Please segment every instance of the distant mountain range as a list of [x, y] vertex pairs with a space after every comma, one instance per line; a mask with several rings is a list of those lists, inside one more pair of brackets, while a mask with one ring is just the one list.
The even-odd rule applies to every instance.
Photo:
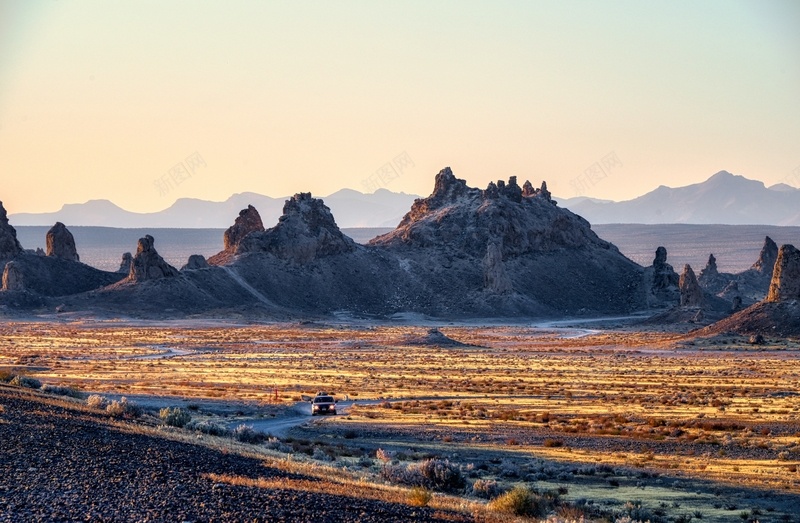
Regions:
[[[677, 188], [662, 186], [635, 199], [618, 202], [583, 197], [558, 199], [559, 204], [595, 224], [626, 223], [655, 224], [756, 224], [800, 226], [800, 190], [783, 183], [767, 187], [762, 182], [720, 171], [704, 182]], [[250, 204], [257, 208], [266, 227], [276, 224], [286, 198], [274, 198], [254, 193], [238, 193], [221, 203], [183, 197], [165, 210], [151, 213], [136, 213], [124, 210], [108, 200], [94, 200], [81, 204], [65, 204], [60, 211], [49, 213], [19, 213], [9, 216], [13, 225], [51, 225], [57, 221], [70, 225], [100, 226], [128, 228], [228, 228], [240, 211]], [[349, 189], [343, 189], [323, 198], [340, 227], [396, 227], [418, 196], [381, 189], [370, 195]]]
[[662, 186], [646, 194], [631, 200], [619, 202], [582, 197], [559, 200], [559, 204], [582, 216], [592, 224], [627, 223], [654, 224], [722, 224], [741, 225], [746, 224], [785, 225], [800, 226], [800, 190], [783, 183], [767, 187], [763, 183], [721, 170], [704, 182], [677, 188]]
[[[277, 223], [287, 197], [276, 198], [248, 192], [233, 195], [222, 203], [197, 199], [181, 198], [166, 210], [150, 213], [136, 213], [125, 210], [108, 200], [91, 200], [82, 204], [65, 204], [60, 211], [48, 213], [18, 213], [9, 216], [12, 225], [45, 225], [49, 226], [59, 221], [70, 226], [100, 226], [124, 228], [228, 228], [242, 209], [252, 204], [258, 210], [265, 227], [271, 227]], [[325, 203], [330, 208], [340, 227], [396, 227], [418, 196], [378, 189], [375, 193], [365, 194], [349, 189], [343, 189], [323, 198]]]

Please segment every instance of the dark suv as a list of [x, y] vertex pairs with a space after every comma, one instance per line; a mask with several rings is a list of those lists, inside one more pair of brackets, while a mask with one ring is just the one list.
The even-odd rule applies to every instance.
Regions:
[[311, 415], [314, 416], [318, 414], [331, 414], [336, 415], [336, 402], [332, 396], [324, 393], [319, 393], [312, 399]]

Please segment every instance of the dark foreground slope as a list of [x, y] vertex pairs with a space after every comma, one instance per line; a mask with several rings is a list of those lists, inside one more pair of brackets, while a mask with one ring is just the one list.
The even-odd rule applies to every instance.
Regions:
[[357, 493], [348, 497], [291, 490], [257, 488], [216, 483], [204, 474], [221, 474], [270, 479], [314, 479], [265, 467], [259, 460], [147, 435], [127, 433], [109, 423], [99, 414], [69, 408], [24, 392], [2, 387], [0, 391], [0, 446], [3, 458], [0, 462], [0, 521], [196, 521], [359, 522], [452, 521], [453, 517], [427, 509], [359, 498]]

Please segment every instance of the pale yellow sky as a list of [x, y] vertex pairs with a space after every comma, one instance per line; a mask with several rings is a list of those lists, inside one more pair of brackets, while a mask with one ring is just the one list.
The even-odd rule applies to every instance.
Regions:
[[[365, 191], [377, 171], [396, 160], [396, 174], [378, 183], [390, 190], [428, 195], [436, 172], [447, 165], [475, 187], [512, 175], [538, 183], [544, 179], [558, 197], [584, 195], [618, 200], [632, 198], [662, 184], [675, 186], [698, 182], [723, 169], [771, 184], [789, 180], [800, 163], [800, 6], [792, 1], [548, 2], [241, 2], [41, 0], [0, 2], [0, 198], [10, 212], [43, 212], [91, 199], [109, 199], [126, 209], [143, 212], [163, 209], [182, 196], [222, 201], [235, 192], [250, 191], [279, 197], [303, 190], [322, 196], [346, 187]], [[618, 161], [587, 184], [586, 171], [613, 153]]]

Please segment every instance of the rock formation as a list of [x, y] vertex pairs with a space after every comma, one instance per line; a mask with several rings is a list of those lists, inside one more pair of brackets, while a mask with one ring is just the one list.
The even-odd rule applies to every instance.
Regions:
[[0, 204], [0, 260], [7, 260], [13, 258], [22, 252], [22, 248], [17, 238], [16, 231], [13, 226], [11, 226], [8, 220], [7, 213], [1, 201]]
[[54, 226], [46, 233], [46, 255], [72, 261], [80, 261], [73, 236], [63, 223], [57, 221]]
[[137, 252], [133, 259], [128, 277], [128, 281], [139, 282], [177, 276], [180, 273], [175, 268], [166, 263], [156, 250], [154, 246], [154, 238], [147, 234], [144, 238], [140, 238], [138, 242]]
[[260, 216], [257, 210], [252, 205], [248, 205], [247, 209], [241, 210], [233, 225], [225, 231], [223, 236], [224, 250], [230, 252], [234, 252], [243, 238], [252, 232], [262, 232], [265, 230]]
[[188, 270], [196, 270], [208, 268], [209, 266], [204, 256], [198, 254], [194, 254], [189, 257], [187, 263], [181, 269], [181, 271]]
[[355, 242], [340, 231], [329, 209], [321, 199], [313, 198], [310, 193], [298, 193], [285, 202], [283, 213], [276, 226], [263, 232], [251, 232], [241, 239], [236, 249], [236, 254], [260, 252], [269, 253], [279, 258], [299, 263], [306, 263], [312, 260], [328, 256], [352, 252], [357, 249]]
[[655, 253], [655, 257], [651, 266], [646, 268], [644, 272], [645, 286], [648, 291], [648, 303], [654, 307], [673, 306], [679, 304], [680, 300], [679, 280], [679, 276], [667, 261], [667, 251], [665, 247], [659, 246]]
[[118, 268], [117, 273], [128, 275], [130, 271], [133, 259], [133, 255], [129, 252], [125, 252], [122, 256], [122, 258], [119, 269]]
[[698, 282], [694, 272], [689, 264], [686, 264], [682, 273], [679, 278], [680, 298], [680, 307], [702, 307], [704, 304], [704, 298], [703, 291]]
[[513, 285], [506, 272], [502, 258], [502, 248], [497, 241], [488, 243], [486, 255], [483, 260], [484, 272], [484, 285], [487, 290], [499, 294], [509, 292], [513, 290]]
[[711, 253], [705, 268], [701, 270], [697, 278], [698, 282], [703, 289], [707, 292], [718, 295], [724, 291], [729, 284], [735, 280], [735, 275], [719, 272], [717, 267], [716, 258]]
[[5, 265], [2, 276], [2, 291], [25, 291], [24, 277], [19, 267], [19, 264], [13, 261], [9, 261]]
[[778, 253], [770, 286], [769, 293], [766, 299], [767, 302], [779, 302], [796, 300], [800, 300], [800, 250], [796, 249], [793, 245], [786, 244], [781, 247]]
[[750, 269], [756, 272], [771, 277], [773, 272], [778, 255], [778, 245], [767, 235], [758, 259]]

